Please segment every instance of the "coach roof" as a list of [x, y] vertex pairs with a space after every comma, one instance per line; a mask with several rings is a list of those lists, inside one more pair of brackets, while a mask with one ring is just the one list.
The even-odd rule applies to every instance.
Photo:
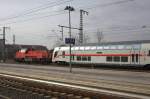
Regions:
[[133, 44], [139, 44], [146, 43], [150, 43], [150, 40], [138, 40], [134, 41], [127, 41], [113, 42], [109, 42], [95, 43], [89, 43], [85, 44], [75, 45], [76, 46], [87, 46], [100, 45], [123, 45], [121, 44], [126, 45], [130, 44], [128, 45]]

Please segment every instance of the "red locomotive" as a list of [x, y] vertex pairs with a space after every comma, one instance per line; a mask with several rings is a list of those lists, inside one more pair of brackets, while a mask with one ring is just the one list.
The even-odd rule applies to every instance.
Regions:
[[15, 56], [15, 60], [18, 62], [34, 63], [47, 63], [51, 62], [51, 56], [52, 56], [50, 52], [46, 50], [37, 50], [30, 48], [26, 49], [22, 49], [16, 52]]

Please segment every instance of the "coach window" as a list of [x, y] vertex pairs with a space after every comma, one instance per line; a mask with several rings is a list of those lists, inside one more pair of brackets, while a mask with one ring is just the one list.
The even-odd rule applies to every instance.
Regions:
[[95, 52], [98, 54], [102, 54], [102, 52]]
[[77, 56], [77, 61], [81, 61], [81, 56]]
[[88, 58], [88, 61], [91, 61], [91, 56], [86, 57]]
[[74, 60], [74, 55], [72, 55], [71, 58], [71, 60]]
[[126, 56], [122, 56], [121, 58], [121, 62], [128, 62], [128, 57]]
[[65, 58], [65, 51], [62, 52], [62, 57]]
[[109, 49], [111, 47], [107, 46], [104, 46], [104, 49]]
[[106, 61], [111, 62], [112, 60], [112, 56], [108, 56], [106, 59]]
[[91, 47], [91, 50], [96, 50], [96, 46], [92, 46], [94, 47]]
[[79, 47], [75, 47], [74, 50], [79, 50]]
[[124, 49], [126, 47], [123, 45], [118, 45], [118, 49]]
[[81, 47], [78, 49], [83, 50], [84, 50], [84, 47]]
[[54, 57], [56, 57], [58, 53], [57, 50], [54, 54]]
[[116, 50], [116, 46], [110, 46], [110, 49], [114, 50], [115, 48]]
[[150, 49], [148, 55], [149, 57], [150, 55]]
[[90, 47], [85, 47], [85, 50], [90, 50]]
[[87, 57], [86, 56], [82, 56], [82, 61], [87, 61]]
[[104, 48], [102, 46], [98, 46], [97, 48], [98, 50], [102, 50]]
[[120, 62], [120, 57], [119, 56], [115, 56], [114, 58], [114, 62]]

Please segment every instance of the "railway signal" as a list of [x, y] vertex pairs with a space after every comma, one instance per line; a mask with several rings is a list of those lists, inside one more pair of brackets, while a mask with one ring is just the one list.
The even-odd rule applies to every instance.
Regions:
[[65, 43], [68, 44], [75, 44], [75, 38], [65, 38]]

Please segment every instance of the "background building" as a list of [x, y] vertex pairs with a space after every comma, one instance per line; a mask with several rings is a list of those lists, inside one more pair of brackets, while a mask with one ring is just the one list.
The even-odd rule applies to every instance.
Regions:
[[[6, 55], [6, 59], [13, 59], [16, 52], [17, 51], [20, 49], [25, 48], [31, 48], [39, 50], [48, 50], [46, 46], [38, 45], [29, 45], [15, 44], [6, 44], [5, 49]], [[3, 48], [3, 41], [4, 40], [0, 39], [0, 60], [2, 60], [3, 56], [2, 58]]]

